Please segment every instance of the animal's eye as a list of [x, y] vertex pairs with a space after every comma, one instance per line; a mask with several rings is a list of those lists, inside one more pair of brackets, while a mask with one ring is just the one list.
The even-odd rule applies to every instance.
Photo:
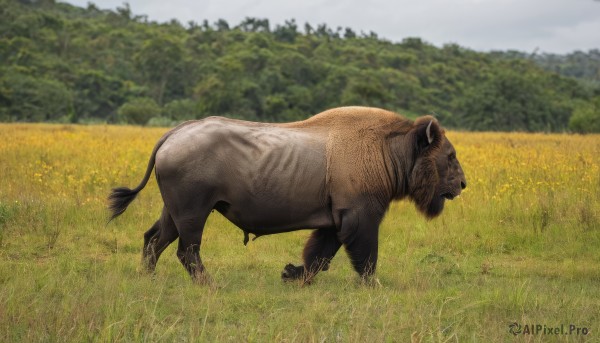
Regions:
[[448, 160], [451, 161], [456, 158], [456, 154], [454, 153], [452, 153], [448, 155]]

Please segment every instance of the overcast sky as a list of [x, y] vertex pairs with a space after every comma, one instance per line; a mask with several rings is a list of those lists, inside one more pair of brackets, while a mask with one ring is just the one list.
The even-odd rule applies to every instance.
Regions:
[[[499, 50], [518, 50], [530, 53], [537, 49], [542, 52], [565, 53], [580, 50], [600, 49], [600, 1], [596, 0], [399, 0], [347, 0], [299, 0], [293, 1], [268, 0], [128, 0], [132, 11], [135, 15], [147, 15], [150, 20], [165, 21], [175, 18], [185, 25], [190, 19], [200, 23], [206, 18], [211, 24], [220, 18], [227, 20], [231, 26], [237, 25], [246, 17], [268, 18], [272, 28], [288, 19], [295, 18], [301, 31], [306, 21], [314, 27], [322, 22], [334, 29], [339, 26], [350, 27], [356, 31], [375, 32], [382, 38], [397, 42], [407, 37], [418, 37], [437, 46], [452, 43], [480, 51]], [[113, 9], [124, 4], [124, 0], [92, 0], [101, 9]], [[67, 0], [71, 4], [86, 7], [89, 0]]]

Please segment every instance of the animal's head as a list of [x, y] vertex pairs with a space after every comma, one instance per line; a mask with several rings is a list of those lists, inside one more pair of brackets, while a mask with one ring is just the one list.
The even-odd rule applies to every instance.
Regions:
[[414, 155], [414, 163], [409, 178], [409, 195], [423, 214], [429, 218], [435, 217], [442, 212], [445, 200], [451, 200], [458, 196], [466, 186], [466, 179], [461, 166], [457, 158], [455, 149], [446, 136], [436, 119], [430, 116], [424, 116], [415, 121], [410, 138], [413, 142]]

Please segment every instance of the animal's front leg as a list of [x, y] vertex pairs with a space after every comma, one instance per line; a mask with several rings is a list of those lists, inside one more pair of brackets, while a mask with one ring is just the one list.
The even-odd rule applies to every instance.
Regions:
[[[378, 237], [371, 234], [359, 234], [350, 244], [346, 244], [345, 246], [355, 271], [360, 275], [362, 279], [367, 279], [375, 273], [377, 264], [378, 252]], [[378, 231], [375, 227], [374, 231]]]
[[348, 211], [342, 217], [342, 223], [340, 232], [338, 234], [339, 239], [343, 243], [355, 270], [363, 279], [367, 279], [375, 273], [377, 264], [378, 250], [378, 233], [382, 215], [373, 214], [367, 211], [362, 212]]
[[296, 266], [290, 263], [284, 267], [284, 268], [281, 274], [281, 277], [283, 281], [292, 281], [297, 280], [302, 278], [304, 273], [304, 266]]
[[301, 279], [306, 283], [310, 282], [318, 272], [328, 270], [330, 262], [337, 252], [342, 244], [337, 237], [337, 232], [334, 226], [330, 228], [318, 229], [313, 231], [304, 248], [303, 254], [304, 266], [295, 266], [291, 264], [286, 265], [283, 270], [281, 276], [284, 281], [289, 281]]

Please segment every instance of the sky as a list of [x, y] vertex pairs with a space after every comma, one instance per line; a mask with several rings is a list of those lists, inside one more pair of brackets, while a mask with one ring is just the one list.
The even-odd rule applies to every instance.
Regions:
[[[308, 22], [314, 27], [325, 22], [330, 28], [349, 27], [358, 33], [374, 31], [381, 38], [400, 43], [405, 37], [418, 37], [439, 47], [451, 43], [479, 51], [504, 50], [516, 50], [529, 53], [540, 52], [564, 54], [578, 50], [600, 49], [600, 0], [382, 0], [299, 0], [293, 1], [270, 0], [127, 0], [134, 15], [147, 15], [149, 20], [164, 22], [175, 18], [185, 25], [191, 20], [201, 23], [206, 18], [211, 24], [221, 18], [227, 20], [231, 27], [239, 24], [245, 17], [268, 18], [272, 28], [294, 17], [301, 31]], [[115, 9], [123, 6], [124, 0], [97, 0], [92, 2], [102, 9]], [[65, 0], [74, 5], [86, 7], [89, 0]]]

